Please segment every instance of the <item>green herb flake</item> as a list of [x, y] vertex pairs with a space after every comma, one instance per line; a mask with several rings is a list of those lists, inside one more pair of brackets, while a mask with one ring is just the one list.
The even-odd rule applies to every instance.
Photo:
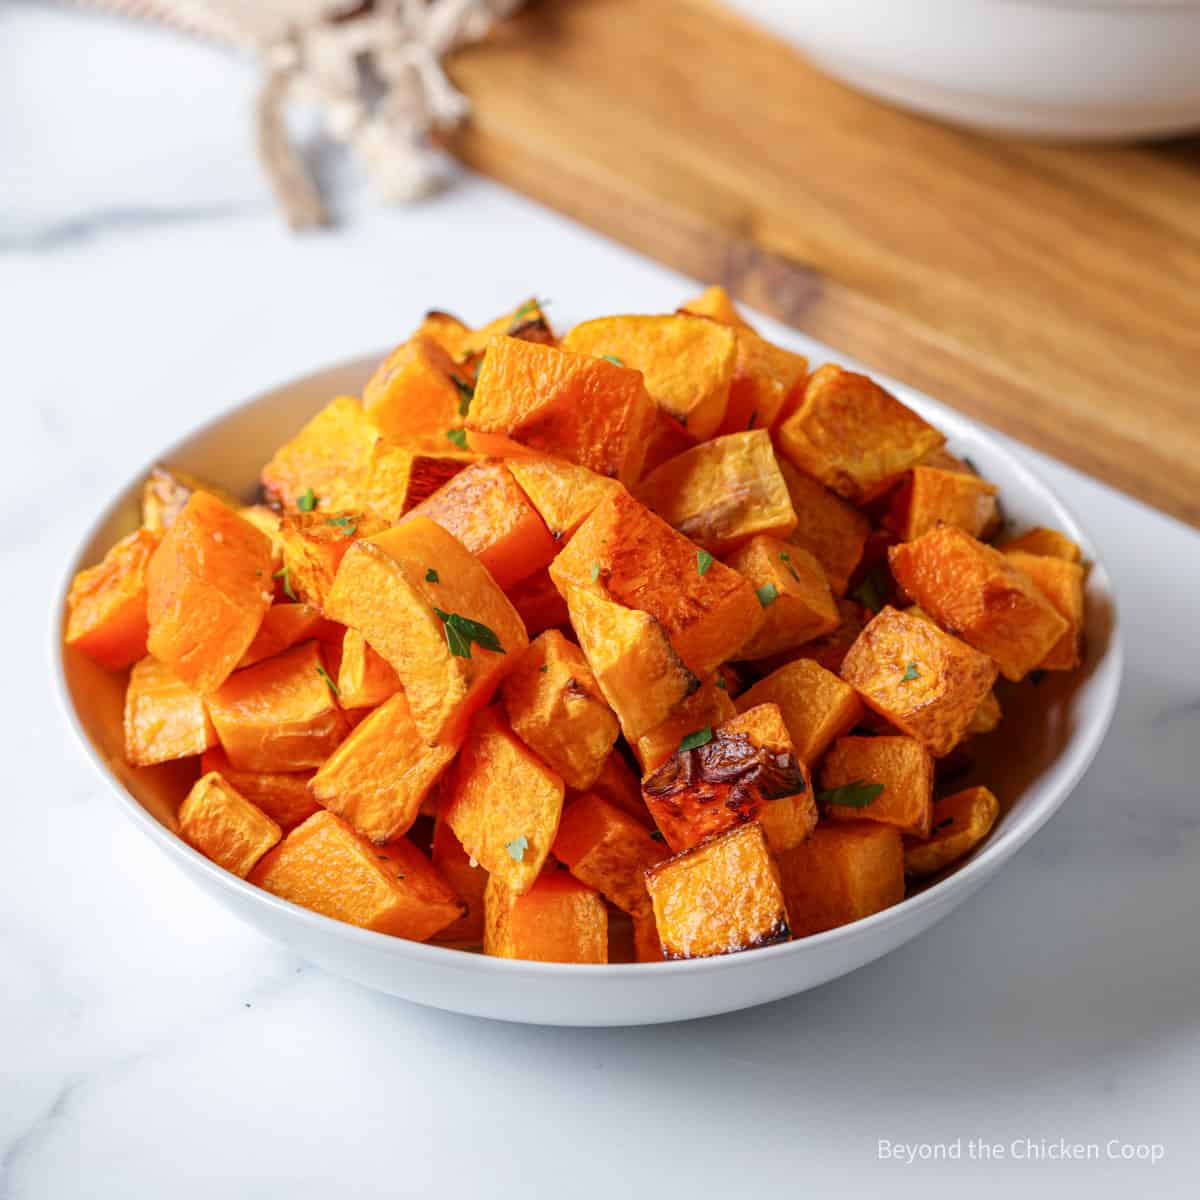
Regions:
[[650, 833], [650, 837], [655, 841], [661, 843], [665, 843], [665, 837], [660, 830], [655, 830]]
[[474, 396], [474, 387], [456, 376], [451, 376], [451, 381], [459, 393], [458, 415], [465, 418], [469, 411], [471, 402]]
[[336, 697], [340, 696], [340, 691], [335, 681], [332, 679], [323, 666], [317, 665], [316, 672], [325, 682], [334, 696]]
[[706, 550], [701, 549], [697, 551], [696, 559], [697, 561], [697, 571], [699, 576], [704, 576], [710, 568], [714, 561], [714, 556]]
[[881, 611], [885, 604], [885, 595], [887, 588], [886, 580], [882, 576], [882, 570], [881, 566], [876, 566], [864, 578], [851, 594], [852, 598], [874, 613]]
[[680, 752], [690, 751], [704, 746], [713, 740], [713, 731], [711, 725], [707, 725], [683, 738], [679, 747]]
[[482, 624], [457, 614], [448, 613], [435, 607], [434, 612], [443, 621], [448, 646], [452, 655], [463, 658], [471, 658], [471, 644], [475, 643], [484, 649], [499, 653], [506, 653], [493, 630]]
[[939, 822], [932, 827], [933, 832], [937, 832], [953, 824], [954, 822], [954, 818], [950, 817]]
[[542, 664], [539, 668], [539, 673], [548, 673], [549, 668], [547, 664]]
[[300, 511], [307, 513], [313, 511], [317, 505], [317, 499], [311, 486], [297, 499], [297, 505]]
[[348, 538], [353, 537], [357, 531], [357, 518], [353, 516], [345, 515], [326, 518], [325, 524], [335, 527], [339, 529], [343, 537]]
[[718, 675], [715, 681], [715, 685], [719, 690], [727, 691], [728, 687], [726, 679], [722, 676]]
[[280, 570], [274, 573], [273, 578], [281, 579], [284, 593], [289, 599], [296, 601], [297, 597], [292, 588], [290, 581], [290, 567], [285, 564]]
[[906, 667], [904, 672], [901, 678], [901, 682], [909, 682], [920, 678], [920, 673], [916, 662], [909, 662]]
[[517, 862], [523, 862], [526, 851], [529, 845], [527, 837], [522, 835], [506, 844], [506, 849], [511, 858]]
[[465, 428], [460, 427], [451, 429], [446, 432], [446, 438], [460, 449], [465, 451], [467, 448], [467, 433]]
[[884, 791], [884, 785], [876, 783], [867, 783], [862, 780], [857, 780], [850, 783], [822, 791], [818, 795], [818, 799], [822, 805], [836, 805], [855, 808], [866, 808]]
[[625, 366], [624, 362], [617, 356], [605, 354], [605, 355], [600, 356], [605, 360], [616, 366], [621, 367]]
[[599, 562], [592, 562], [590, 569], [590, 577], [593, 582], [599, 578], [601, 568]]
[[784, 564], [794, 581], [799, 582], [800, 578], [795, 568], [792, 563], [791, 557], [788, 552], [779, 552], [779, 558]]
[[428, 568], [425, 574], [424, 578], [426, 582], [436, 584], [440, 582], [438, 572], [432, 568]]
[[761, 607], [765, 609], [771, 605], [778, 598], [779, 592], [775, 583], [769, 582], [756, 589], [756, 594]]

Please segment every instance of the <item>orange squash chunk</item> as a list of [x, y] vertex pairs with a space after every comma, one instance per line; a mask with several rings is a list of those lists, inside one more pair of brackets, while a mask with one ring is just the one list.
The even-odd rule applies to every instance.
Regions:
[[483, 941], [485, 900], [488, 874], [482, 867], [472, 861], [445, 820], [440, 815], [435, 823], [431, 856], [434, 864], [466, 905], [466, 910], [462, 916], [437, 934], [437, 940], [446, 944], [478, 945]]
[[69, 590], [66, 642], [109, 670], [121, 670], [145, 656], [148, 631], [146, 578], [148, 564], [159, 543], [159, 534], [140, 528], [114, 544], [100, 563], [77, 573]]
[[777, 346], [747, 329], [737, 331], [737, 349], [734, 372], [726, 414], [719, 433], [726, 434], [755, 429], [770, 429], [784, 410], [787, 400], [807, 378], [808, 358]]
[[736, 361], [736, 336], [731, 329], [716, 322], [686, 314], [665, 315], [632, 315], [604, 317], [578, 324], [563, 338], [563, 349], [587, 355], [617, 357], [625, 366], [642, 372], [647, 392], [656, 405], [680, 422], [695, 439], [702, 441], [714, 435], [724, 420]]
[[337, 627], [325, 619], [319, 609], [309, 604], [293, 602], [275, 603], [267, 612], [253, 640], [237, 666], [241, 669], [277, 655], [302, 641], [332, 636]]
[[506, 594], [519, 615], [530, 639], [548, 630], [563, 627], [569, 623], [569, 613], [566, 602], [551, 578], [547, 569], [543, 568], [511, 587]]
[[380, 440], [372, 451], [361, 490], [362, 503], [365, 508], [388, 524], [394, 524], [478, 458], [474, 454], [449, 448], [444, 451], [423, 451], [390, 444]]
[[545, 863], [558, 827], [564, 796], [563, 780], [536, 757], [513, 733], [497, 708], [488, 708], [476, 715], [463, 748], [441, 813], [469, 855], [499, 881], [519, 894], [529, 890]]
[[587, 793], [571, 801], [564, 810], [553, 848], [554, 857], [566, 865], [579, 880], [603, 894], [609, 901], [630, 914], [650, 914], [650, 903], [644, 876], [646, 871], [670, 853], [641, 822], [594, 793]]
[[698, 296], [681, 305], [678, 312], [707, 317], [718, 322], [741, 329], [754, 331], [744, 319], [726, 290], [722, 285], [710, 285]]
[[627, 607], [585, 590], [568, 586], [565, 591], [570, 619], [581, 648], [603, 697], [616, 715], [625, 737], [633, 742], [663, 722], [680, 701], [696, 689], [698, 681], [677, 654], [661, 624], [651, 614]]
[[310, 512], [286, 513], [282, 519], [280, 533], [285, 569], [280, 576], [286, 596], [323, 608], [341, 562], [353, 542], [383, 531], [388, 526], [380, 517], [358, 510], [330, 512], [315, 510]]
[[685, 737], [694, 731], [708, 726], [717, 727], [737, 714], [727, 689], [717, 685], [724, 680], [719, 674], [702, 684], [677, 704], [665, 721], [638, 739], [634, 748], [644, 771], [652, 771], [674, 754]]
[[181, 470], [158, 465], [152, 468], [143, 486], [141, 504], [143, 528], [161, 534], [172, 525], [193, 492], [200, 490], [208, 492], [236, 511], [240, 506], [239, 500], [223, 488], [202, 481]]
[[284, 899], [331, 918], [374, 931], [423, 942], [462, 916], [465, 906], [429, 860], [406, 838], [380, 847], [357, 834], [346, 821], [324, 810], [303, 823], [260, 861], [249, 877], [252, 883]]
[[369, 645], [391, 665], [405, 690], [417, 728], [426, 742], [455, 742], [474, 711], [486, 703], [529, 642], [522, 621], [485, 567], [452, 535], [427, 518], [411, 518], [390, 530], [353, 544], [343, 560], [326, 603], [326, 614], [363, 634]]
[[929, 837], [925, 839], [906, 837], [904, 841], [903, 864], [905, 873], [914, 877], [928, 876], [963, 858], [987, 837], [999, 816], [999, 801], [987, 787], [975, 786], [935, 801], [933, 823]]
[[571, 586], [651, 615], [658, 622], [683, 663], [698, 677], [710, 676], [722, 662], [731, 659], [762, 623], [762, 611], [752, 585], [735, 571], [719, 562], [706, 563], [695, 545], [627, 493], [620, 490], [601, 502], [550, 566], [550, 574], [561, 591]]
[[187, 684], [203, 694], [213, 691], [229, 676], [250, 646], [271, 603], [271, 544], [267, 537], [208, 493], [195, 491], [151, 558], [146, 573], [149, 654], [168, 665]]
[[888, 553], [893, 576], [906, 593], [940, 625], [995, 660], [1005, 678], [1017, 681], [1040, 663], [1068, 630], [1068, 622], [1054, 610], [1028, 575], [1016, 568], [1004, 555], [954, 527], [938, 527], [915, 541], [893, 546]]
[[427, 337], [417, 336], [395, 348], [380, 365], [364, 389], [363, 407], [371, 422], [388, 440], [411, 449], [442, 451], [453, 449], [455, 444], [448, 436], [449, 431], [461, 428], [470, 396], [470, 385], [466, 376], [441, 346]]
[[808, 840], [779, 856], [778, 863], [793, 936], [806, 937], [857, 921], [898, 903], [904, 898], [904, 857], [900, 832], [892, 826], [868, 821], [839, 821], [820, 823]]
[[645, 876], [665, 960], [723, 955], [786, 941], [790, 938], [789, 920], [778, 871], [761, 826], [752, 822], [710, 839], [651, 868]]
[[280, 447], [261, 473], [263, 492], [268, 501], [288, 509], [296, 509], [302, 497], [307, 498], [310, 489], [319, 507], [329, 510], [352, 508], [360, 503], [363, 481], [379, 432], [366, 416], [359, 401], [355, 397], [339, 396], [310, 420], [295, 437]]
[[335, 700], [319, 643], [314, 640], [298, 645], [283, 654], [235, 673], [222, 687], [208, 697], [208, 709], [226, 755], [238, 770], [277, 772], [295, 771], [320, 765], [344, 739], [348, 731], [346, 720]]
[[671, 757], [642, 781], [645, 802], [671, 849], [678, 851], [693, 846], [709, 836], [751, 821], [760, 823], [773, 849], [780, 852], [806, 838], [817, 821], [816, 805], [806, 767], [796, 757], [777, 705], [764, 703], [734, 717], [715, 729], [704, 727], [687, 736]]
[[648, 439], [642, 473], [644, 477], [669, 460], [695, 447], [699, 443], [677, 420], [669, 415], [662, 409], [656, 409], [654, 422]]
[[416, 729], [404, 692], [398, 692], [364, 718], [323, 763], [309, 785], [313, 796], [327, 809], [349, 821], [359, 833], [377, 843], [387, 842], [409, 831], [419, 814], [422, 802], [456, 754], [456, 744], [427, 745]]
[[862, 557], [871, 528], [869, 519], [813, 479], [781, 458], [778, 462], [797, 521], [787, 540], [808, 551], [821, 563], [835, 596], [843, 596]]
[[975, 537], [982, 537], [998, 520], [997, 486], [971, 473], [919, 464], [912, 468], [909, 481], [896, 497], [888, 523], [904, 541], [914, 540], [939, 525], [950, 525], [964, 530]]
[[1080, 546], [1065, 535], [1058, 531], [1042, 527], [1038, 527], [1004, 543], [999, 547], [1003, 552], [1016, 551], [1056, 558], [1077, 563], [1082, 562], [1082, 554]]
[[424, 337], [435, 342], [455, 360], [461, 356], [462, 345], [471, 332], [470, 328], [457, 317], [447, 312], [436, 310], [428, 310], [411, 338]]
[[511, 727], [523, 741], [562, 777], [567, 786], [581, 790], [589, 788], [599, 774], [620, 732], [617, 718], [607, 704], [582, 651], [555, 629], [536, 637], [502, 685], [501, 694]]
[[863, 713], [863, 704], [854, 688], [812, 659], [798, 659], [781, 667], [752, 686], [736, 699], [737, 712], [744, 712], [761, 704], [770, 703], [777, 705], [798, 759], [812, 767], [836, 739], [848, 733], [859, 721]]
[[496, 337], [487, 349], [466, 421], [468, 430], [487, 435], [504, 435], [538, 453], [556, 456], [629, 484], [641, 473], [647, 439], [654, 420], [654, 408], [638, 372], [606, 361], [508, 337]]
[[646, 477], [636, 488], [637, 498], [679, 532], [713, 554], [724, 555], [758, 533], [785, 537], [797, 523], [789, 495], [776, 461], [769, 434], [761, 429], [715, 438], [669, 460]]
[[482, 326], [470, 330], [460, 343], [458, 353], [460, 358], [475, 360], [482, 355], [495, 337], [506, 336], [533, 343], [552, 346], [556, 344], [555, 335], [543, 309], [536, 298], [530, 298], [513, 309]]
[[632, 921], [636, 962], [661, 962], [665, 958], [652, 907], [649, 913], [643, 914], [633, 914]]
[[215, 863], [244, 879], [253, 867], [283, 836], [278, 824], [242, 795], [220, 773], [212, 772], [201, 777], [191, 789], [178, 812], [179, 832], [183, 840]]
[[[820, 770], [822, 793], [819, 798], [829, 816], [844, 819], [865, 819], [895, 826], [903, 832], [922, 837], [928, 836], [931, 825], [933, 774], [933, 760], [923, 746], [913, 738], [901, 736], [848, 737], [837, 740], [827, 754]], [[882, 791], [872, 794], [860, 785], [882, 787]]]
[[745, 577], [754, 588], [763, 612], [763, 621], [759, 629], [739, 650], [737, 657], [754, 660], [793, 649], [835, 630], [840, 622], [840, 616], [824, 572], [816, 558], [801, 548], [766, 535], [758, 535], [728, 556], [724, 562]]
[[1045, 556], [1018, 550], [1006, 550], [1005, 555], [1012, 564], [1027, 575], [1054, 609], [1067, 623], [1068, 627], [1041, 661], [1038, 667], [1049, 670], [1072, 670], [1081, 662], [1081, 637], [1084, 618], [1084, 569], [1079, 563], [1060, 557]]
[[217, 772], [238, 792], [278, 824], [285, 833], [302, 823], [319, 810], [320, 806], [311, 796], [308, 785], [313, 773], [311, 770], [298, 772], [266, 772], [240, 771], [234, 767], [222, 749], [215, 748], [205, 751], [201, 759], [201, 774]]
[[896, 728], [921, 742], [934, 757], [946, 756], [966, 734], [976, 712], [989, 693], [998, 673], [995, 661], [938, 628], [932, 622], [887, 606], [868, 624], [847, 654], [841, 669], [842, 678], [855, 687], [869, 706]]
[[778, 439], [782, 452], [798, 467], [853, 503], [864, 503], [885, 492], [928, 453], [945, 442], [942, 434], [868, 377], [828, 363], [809, 377], [801, 406], [779, 426]]
[[487, 955], [533, 961], [602, 964], [608, 962], [608, 912], [598, 892], [578, 880], [568, 872], [552, 864], [544, 870], [533, 886], [522, 894], [515, 891], [495, 877], [489, 878], [486, 891], [484, 950]]
[[361, 632], [348, 628], [343, 635], [341, 656], [336, 679], [337, 694], [340, 705], [346, 709], [374, 708], [384, 703], [400, 689], [399, 679], [392, 667], [368, 645]]
[[640, 779], [631, 768], [620, 751], [615, 748], [608, 756], [598, 777], [589, 790], [630, 815], [649, 828], [653, 822], [642, 797]]
[[564, 460], [541, 457], [512, 459], [507, 464], [512, 475], [541, 517], [556, 542], [565, 542], [607, 494], [620, 486], [615, 480]]
[[505, 462], [490, 460], [469, 465], [430, 497], [412, 510], [411, 517], [426, 517], [451, 533], [486, 566], [499, 586], [505, 590], [551, 562], [559, 548], [545, 524], [516, 481]]
[[865, 626], [869, 611], [854, 601], [838, 600], [837, 605], [840, 623], [832, 632], [807, 643], [794, 652], [788, 652], [788, 658], [797, 657], [813, 661], [835, 673], [839, 671], [846, 654]]
[[146, 658], [133, 666], [127, 686], [124, 713], [125, 758], [132, 766], [143, 766], [198, 755], [216, 744], [217, 737], [201, 696], [178, 678], [170, 668], [152, 658]]

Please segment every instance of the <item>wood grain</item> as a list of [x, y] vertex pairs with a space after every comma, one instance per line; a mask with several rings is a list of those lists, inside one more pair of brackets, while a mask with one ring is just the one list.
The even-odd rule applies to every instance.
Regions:
[[788, 48], [708, 0], [542, 0], [508, 25], [491, 43], [459, 53], [450, 73], [475, 103], [475, 119], [448, 144], [467, 164], [679, 270], [726, 286], [742, 300], [1196, 525], [1200, 525], [1200, 141], [1141, 148], [1064, 148], [983, 137], [911, 116], [858, 95], [817, 73]]

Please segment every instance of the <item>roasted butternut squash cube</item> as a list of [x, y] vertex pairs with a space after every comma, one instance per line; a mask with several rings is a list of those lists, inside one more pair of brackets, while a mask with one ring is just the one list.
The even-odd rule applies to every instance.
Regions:
[[283, 832], [288, 832], [320, 810], [320, 806], [311, 796], [308, 784], [313, 774], [312, 770], [297, 772], [265, 772], [241, 771], [234, 767], [223, 750], [218, 747], [204, 751], [200, 767], [202, 774], [217, 772], [238, 792], [279, 825]]
[[737, 334], [737, 350], [728, 406], [719, 433], [728, 434], [745, 430], [770, 429], [783, 412], [788, 399], [798, 387], [802, 387], [807, 375], [808, 361], [805, 356], [788, 351], [770, 342], [747, 329], [738, 329]]
[[608, 911], [598, 892], [577, 879], [567, 871], [551, 863], [542, 873], [532, 887], [523, 893], [516, 892], [494, 876], [489, 878], [485, 896], [485, 921], [484, 952], [492, 956], [533, 961], [602, 964], [608, 962]]
[[494, 337], [505, 336], [538, 344], [553, 346], [557, 340], [543, 308], [536, 298], [530, 298], [518, 305], [512, 310], [479, 327], [470, 330], [458, 346], [458, 357], [474, 361], [485, 352]]
[[488, 346], [466, 422], [467, 429], [486, 435], [504, 435], [540, 454], [554, 455], [629, 485], [641, 474], [647, 438], [654, 420], [654, 408], [638, 371], [603, 360], [509, 337], [498, 337]]
[[293, 510], [311, 493], [314, 500], [322, 509], [336, 511], [360, 505], [364, 477], [380, 432], [366, 415], [357, 397], [339, 396], [308, 422], [295, 437], [279, 448], [260, 474], [263, 491], [268, 502]]
[[487, 872], [470, 858], [445, 820], [439, 815], [435, 823], [431, 855], [433, 863], [465, 904], [466, 910], [462, 916], [439, 933], [436, 940], [443, 943], [476, 946], [482, 943], [484, 930], [485, 894], [488, 878]]
[[462, 429], [472, 389], [466, 376], [441, 346], [427, 337], [415, 336], [394, 349], [380, 365], [364, 389], [363, 406], [370, 421], [390, 441], [411, 449], [443, 451], [455, 448], [448, 435], [451, 430]]
[[999, 815], [999, 801], [987, 787], [975, 786], [935, 801], [930, 837], [923, 839], [905, 837], [903, 854], [905, 874], [915, 877], [925, 877], [936, 873], [967, 855], [988, 836]]
[[324, 608], [340, 563], [353, 542], [384, 531], [388, 525], [379, 517], [359, 510], [332, 512], [317, 511], [286, 513], [281, 521], [280, 536], [284, 559], [284, 570], [281, 575], [285, 596]]
[[279, 825], [240, 793], [220, 773], [212, 772], [202, 776], [193, 786], [178, 812], [178, 830], [183, 840], [218, 865], [244, 879], [261, 857], [281, 840], [282, 831]]
[[338, 627], [324, 618], [319, 608], [306, 603], [285, 602], [273, 604], [267, 612], [254, 638], [237, 666], [241, 669], [282, 653], [300, 642], [315, 639], [326, 639], [333, 636]]
[[596, 780], [620, 732], [618, 720], [608, 705], [581, 650], [554, 629], [536, 637], [502, 685], [501, 694], [512, 729], [562, 777], [567, 786], [584, 791]]
[[132, 766], [144, 766], [199, 755], [217, 743], [217, 735], [208, 715], [202, 696], [179, 679], [170, 668], [152, 658], [146, 658], [133, 666], [127, 686], [124, 713], [125, 758]]
[[864, 819], [894, 826], [906, 833], [925, 838], [931, 828], [932, 792], [934, 777], [933, 760], [924, 747], [913, 738], [902, 736], [847, 736], [837, 740], [824, 758], [820, 771], [821, 794], [818, 798], [830, 818]]
[[643, 479], [636, 489], [636, 497], [681, 533], [712, 554], [722, 556], [758, 533], [785, 537], [794, 527], [797, 520], [766, 429], [760, 429], [717, 437], [669, 460]]
[[479, 458], [474, 454], [449, 447], [445, 450], [417, 450], [388, 443], [381, 439], [374, 447], [366, 469], [361, 491], [362, 503], [366, 509], [390, 525], [395, 523]]
[[558, 827], [565, 792], [563, 781], [517, 738], [497, 707], [480, 711], [473, 721], [440, 811], [468, 854], [492, 876], [519, 894], [529, 890], [544, 865]]
[[465, 906], [434, 866], [412, 843], [404, 839], [379, 847], [355, 832], [346, 821], [323, 810], [294, 830], [252, 870], [249, 881], [279, 897], [326, 916], [370, 930], [423, 942], [462, 916]]
[[1058, 614], [1027, 574], [1017, 568], [1002, 554], [958, 529], [943, 525], [918, 539], [892, 547], [888, 552], [892, 573], [903, 590], [941, 626], [994, 659], [1005, 677], [1016, 682], [1039, 664], [1069, 629], [1068, 622]]
[[407, 832], [416, 820], [423, 801], [456, 754], [456, 743], [428, 745], [417, 731], [404, 692], [398, 692], [364, 718], [323, 763], [309, 785], [313, 796], [326, 808], [349, 821], [359, 833], [377, 843], [387, 842]]
[[815, 556], [825, 572], [831, 589], [836, 596], [843, 596], [862, 557], [871, 529], [870, 521], [850, 505], [836, 496], [815, 479], [780, 458], [778, 466], [786, 485], [797, 523], [786, 539]]
[[797, 467], [853, 503], [862, 504], [884, 493], [921, 459], [944, 442], [944, 435], [868, 377], [828, 363], [809, 377], [801, 406], [779, 426], [778, 439], [782, 451]]
[[899, 903], [904, 897], [904, 856], [900, 832], [893, 826], [867, 821], [848, 820], [820, 823], [808, 840], [779, 856], [778, 863], [793, 936], [805, 937], [849, 924]]
[[184, 507], [193, 492], [200, 490], [208, 492], [236, 511], [240, 506], [238, 499], [221, 487], [204, 482], [181, 470], [158, 465], [152, 468], [143, 486], [141, 506], [143, 528], [161, 534], [167, 530]]
[[999, 547], [1003, 552], [1016, 551], [1062, 559], [1071, 562], [1079, 563], [1083, 560], [1080, 546], [1065, 535], [1058, 531], [1042, 527], [1036, 527], [1004, 543]]
[[155, 551], [146, 567], [148, 652], [173, 669], [180, 679], [204, 695], [213, 691], [228, 678], [249, 647], [271, 603], [271, 546], [267, 537], [208, 493], [195, 491]]
[[454, 315], [440, 310], [428, 310], [411, 338], [424, 337], [435, 342], [455, 360], [460, 358], [464, 341], [472, 332], [466, 324]]
[[120, 670], [145, 657], [149, 626], [147, 614], [147, 567], [160, 539], [158, 534], [146, 529], [140, 529], [114, 543], [100, 563], [77, 573], [69, 589], [66, 642], [109, 670]]
[[841, 668], [841, 677], [856, 688], [868, 705], [894, 727], [919, 741], [935, 757], [943, 757], [964, 738], [978, 709], [988, 695], [998, 673], [994, 660], [938, 628], [931, 622], [888, 606], [872, 619], [849, 650]]
[[1029, 576], [1043, 596], [1066, 622], [1068, 627], [1040, 662], [1039, 667], [1045, 670], [1072, 670], [1081, 662], [1081, 639], [1084, 616], [1084, 569], [1079, 563], [1060, 557], [1045, 556], [1018, 550], [1008, 550], [1004, 554], [1012, 564]]
[[626, 738], [633, 742], [666, 720], [676, 705], [700, 685], [674, 649], [663, 627], [651, 614], [622, 605], [581, 588], [568, 586], [564, 592], [573, 629], [600, 691], [616, 716]]
[[683, 739], [693, 731], [707, 727], [717, 727], [737, 714], [734, 705], [726, 689], [717, 684], [724, 681], [722, 676], [717, 675], [704, 682], [693, 692], [678, 703], [665, 721], [638, 739], [634, 749], [644, 771], [652, 771], [674, 754]]
[[348, 724], [333, 694], [332, 679], [326, 668], [319, 643], [313, 639], [282, 654], [235, 673], [222, 687], [208, 697], [208, 710], [225, 753], [238, 770], [285, 772], [320, 766], [348, 734]]
[[739, 572], [753, 587], [763, 611], [763, 621], [759, 629], [739, 650], [738, 658], [754, 660], [791, 650], [834, 631], [840, 623], [839, 612], [823, 570], [816, 558], [802, 548], [766, 535], [758, 535], [724, 559], [726, 564]]
[[359, 630], [347, 629], [343, 635], [340, 661], [336, 677], [337, 697], [343, 709], [375, 708], [391, 698], [400, 688], [399, 678], [392, 667], [368, 645]]
[[836, 739], [848, 733], [860, 721], [863, 711], [862, 702], [854, 688], [812, 659], [798, 659], [781, 667], [752, 686], [736, 699], [737, 712], [745, 712], [766, 702], [777, 705], [798, 759], [812, 767]]
[[698, 296], [681, 305], [678, 312], [701, 316], [741, 329], [753, 331], [735, 305], [725, 288], [720, 285], [710, 285]]
[[547, 569], [543, 568], [511, 587], [506, 593], [521, 619], [529, 637], [533, 638], [548, 630], [562, 628], [569, 624], [570, 617], [566, 602], [551, 578]]
[[574, 799], [565, 807], [553, 848], [554, 857], [569, 868], [576, 878], [603, 894], [606, 899], [629, 914], [650, 914], [650, 903], [645, 881], [645, 871], [666, 857], [669, 852], [641, 822], [594, 793], [587, 793]]
[[614, 749], [608, 756], [600, 773], [590, 791], [627, 813], [649, 828], [653, 826], [653, 822], [642, 797], [640, 779], [634, 772], [618, 749]]
[[760, 824], [751, 822], [709, 839], [651, 868], [645, 875], [664, 959], [696, 958], [732, 953], [782, 942], [790, 938], [789, 920], [777, 867]]
[[523, 623], [486, 568], [454, 537], [428, 518], [412, 518], [381, 534], [354, 542], [342, 562], [326, 604], [326, 614], [359, 631], [374, 650], [392, 666], [406, 692], [416, 726], [428, 743], [455, 742], [475, 710], [487, 703], [504, 674], [511, 669], [528, 642]]
[[837, 604], [840, 623], [832, 632], [806, 643], [795, 652], [788, 652], [789, 661], [793, 656], [816, 662], [835, 674], [840, 670], [844, 657], [865, 626], [869, 612], [856, 602], [838, 599]]
[[706, 727], [689, 734], [670, 758], [643, 779], [643, 793], [648, 809], [672, 850], [683, 850], [712, 835], [751, 821], [760, 823], [773, 850], [781, 851], [803, 840], [817, 823], [817, 809], [806, 767], [797, 758], [777, 705], [764, 703], [730, 719], [716, 729]]
[[644, 477], [669, 460], [696, 447], [699, 443], [680, 422], [662, 409], [656, 409], [654, 422], [648, 439], [642, 473]]
[[997, 486], [973, 474], [919, 464], [912, 468], [909, 481], [898, 493], [889, 516], [889, 526], [895, 529], [901, 540], [913, 540], [940, 525], [955, 526], [978, 538], [995, 526], [998, 517]]
[[625, 366], [642, 372], [646, 389], [654, 403], [682, 424], [700, 442], [716, 434], [724, 418], [736, 364], [737, 346], [735, 331], [719, 323], [687, 314], [665, 315], [629, 315], [598, 318], [576, 326], [563, 338], [563, 349], [587, 355], [617, 357]]
[[507, 463], [512, 475], [539, 514], [556, 542], [565, 542], [607, 494], [620, 486], [615, 480], [564, 460], [544, 457], [514, 458]]
[[412, 510], [411, 517], [427, 517], [452, 534], [487, 567], [501, 589], [505, 590], [550, 563], [558, 551], [557, 543], [505, 463], [493, 459], [469, 465], [430, 497]]
[[[762, 610], [752, 585], [737, 572], [717, 561], [709, 562], [695, 545], [623, 490], [604, 498], [549, 567], [551, 576], [564, 595], [571, 587], [651, 615], [661, 626], [681, 660], [698, 678], [712, 675], [723, 661], [730, 660], [763, 623]], [[635, 739], [666, 717], [665, 711], [652, 724], [627, 737]]]

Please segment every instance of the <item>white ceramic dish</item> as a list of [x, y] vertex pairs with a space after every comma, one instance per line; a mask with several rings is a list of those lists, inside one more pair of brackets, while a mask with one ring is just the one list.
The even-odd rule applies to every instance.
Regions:
[[1072, 140], [1103, 140], [1163, 136], [1200, 128], [1200, 0], [904, 0], [840, 0], [836, 3], [798, 3], [794, 0], [726, 0], [734, 8], [790, 42], [830, 74], [862, 90], [916, 111], [989, 131]]
[[[897, 386], [897, 393], [947, 433], [952, 448], [971, 457], [981, 472], [998, 484], [1008, 513], [1019, 525], [1050, 524], [1078, 540], [1094, 564], [1088, 579], [1087, 659], [1083, 669], [1069, 676], [1049, 676], [1040, 687], [1023, 684], [1023, 700], [1008, 706], [1002, 732], [985, 744], [978, 771], [1001, 797], [1006, 809], [988, 841], [965, 863], [894, 908], [849, 926], [791, 943], [726, 957], [672, 963], [586, 966], [508, 961], [396, 939], [339, 923], [279, 900], [212, 865], [172, 833], [173, 811], [196, 767], [178, 763], [136, 771], [123, 763], [121, 718], [124, 683], [61, 644], [61, 625], [67, 584], [76, 570], [99, 559], [112, 541], [138, 525], [138, 496], [148, 463], [89, 529], [65, 574], [52, 634], [63, 704], [124, 813], [197, 884], [238, 916], [307, 959], [369, 987], [439, 1008], [519, 1022], [586, 1026], [642, 1024], [692, 1018], [740, 1009], [806, 990], [862, 966], [912, 939], [955, 908], [999, 869], [1064, 802], [1095, 755], [1114, 712], [1121, 673], [1121, 653], [1110, 581], [1089, 537], [1056, 497], [990, 434], [956, 412]], [[253, 398], [162, 452], [161, 460], [251, 497], [260, 468], [275, 447], [336, 393], [358, 393], [376, 359], [334, 367]]]

